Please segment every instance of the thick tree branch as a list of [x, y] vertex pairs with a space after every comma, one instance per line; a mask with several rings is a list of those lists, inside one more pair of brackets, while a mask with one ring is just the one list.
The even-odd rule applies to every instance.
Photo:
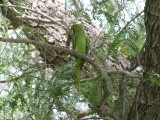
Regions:
[[[44, 19], [35, 17], [25, 16], [26, 17], [21, 16], [17, 16], [15, 17], [19, 18], [23, 20], [27, 20], [25, 21], [30, 20], [37, 23], [52, 24], [55, 24], [55, 21], [47, 20], [49, 19]], [[59, 20], [61, 19], [57, 20], [56, 19], [57, 22], [62, 20]]]
[[61, 51], [65, 53], [69, 54], [73, 56], [77, 56], [82, 58], [86, 61], [88, 61], [99, 74], [100, 75], [102, 75], [102, 72], [99, 65], [93, 60], [85, 55], [82, 54], [73, 50], [68, 49], [63, 47], [52, 45], [40, 42], [38, 42], [34, 40], [20, 39], [16, 39], [4, 38], [0, 38], [0, 41], [4, 42], [17, 43], [22, 43], [31, 44], [39, 46], [46, 48], [53, 49], [59, 51]]
[[[60, 19], [58, 21], [49, 16], [48, 15], [41, 12], [39, 12], [30, 8], [25, 7], [21, 6], [13, 5], [9, 5], [6, 7], [11, 8], [20, 8], [26, 10], [28, 10], [37, 14], [41, 15], [46, 18], [48, 18], [46, 20], [44, 19], [40, 20], [42, 19], [39, 20], [38, 18], [38, 22], [41, 20], [42, 23], [57, 24], [63, 27], [64, 29], [65, 27], [63, 24], [59, 23], [63, 21]], [[24, 17], [24, 19], [34, 20], [32, 21], [37, 22], [37, 19], [33, 18], [28, 16], [29, 17]], [[21, 14], [19, 12], [14, 10], [16, 12], [17, 16], [16, 17], [23, 19], [23, 17], [19, 16]], [[0, 5], [2, 7], [5, 5], [1, 4]]]
[[[55, 50], [59, 50], [63, 52], [67, 53], [73, 56], [77, 56], [82, 58], [90, 63], [99, 74], [99, 76], [102, 75], [102, 72], [100, 67], [95, 61], [84, 55], [80, 53], [73, 50], [68, 49], [63, 47], [52, 45], [40, 42], [35, 41], [35, 40], [19, 39], [2, 38], [1, 38], [0, 37], [0, 41], [4, 42], [17, 43], [23, 43], [36, 45], [46, 48], [54, 49]], [[116, 74], [118, 73], [127, 75], [133, 77], [129, 72], [125, 71], [108, 71], [107, 74], [112, 74], [116, 73]], [[87, 82], [89, 80], [83, 80], [85, 81], [81, 81], [83, 82]], [[97, 77], [93, 79], [93, 80], [97, 79]], [[72, 84], [71, 82], [70, 84]]]
[[113, 118], [115, 119], [113, 120], [122, 120], [122, 119], [119, 114], [115, 112], [110, 108], [106, 105], [103, 105], [99, 107], [95, 107], [91, 105], [90, 104], [90, 108], [100, 113], [101, 114], [106, 116], [107, 115]]

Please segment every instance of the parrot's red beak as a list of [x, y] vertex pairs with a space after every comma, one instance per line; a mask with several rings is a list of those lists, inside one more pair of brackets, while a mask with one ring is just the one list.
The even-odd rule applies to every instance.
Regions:
[[71, 26], [71, 30], [74, 30], [73, 26], [72, 28]]

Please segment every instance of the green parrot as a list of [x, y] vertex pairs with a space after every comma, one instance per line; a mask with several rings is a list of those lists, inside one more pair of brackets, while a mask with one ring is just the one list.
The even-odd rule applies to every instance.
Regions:
[[[72, 49], [83, 54], [87, 54], [89, 50], [90, 45], [90, 41], [88, 37], [85, 34], [85, 32], [82, 25], [78, 24], [73, 24], [71, 27], [71, 34], [69, 34], [73, 37], [71, 37], [72, 43]], [[77, 90], [79, 93], [80, 87], [80, 81], [81, 71], [85, 61], [83, 61], [85, 60], [79, 57], [75, 57], [76, 59], [76, 66], [77, 82], [78, 86]]]

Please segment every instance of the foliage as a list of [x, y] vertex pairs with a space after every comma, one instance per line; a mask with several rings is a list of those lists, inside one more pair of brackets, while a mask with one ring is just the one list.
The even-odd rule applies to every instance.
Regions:
[[[78, 115], [78, 110], [75, 105], [79, 102], [83, 102], [97, 107], [101, 101], [105, 92], [103, 88], [104, 84], [103, 80], [107, 81], [108, 90], [110, 95], [107, 100], [106, 104], [108, 104], [113, 110], [118, 112], [120, 108], [120, 99], [119, 86], [120, 82], [123, 78], [123, 76], [118, 74], [107, 77], [97, 78], [97, 80], [91, 82], [87, 82], [82, 85], [81, 93], [76, 93], [76, 86], [74, 82], [76, 78], [75, 69], [75, 60], [70, 57], [66, 56], [66, 62], [59, 66], [50, 67], [52, 66], [44, 62], [40, 56], [35, 46], [23, 44], [0, 43], [1, 50], [0, 55], [1, 55], [0, 68], [1, 74], [0, 78], [7, 81], [1, 84], [0, 112], [3, 117], [10, 119], [33, 119], [40, 120], [44, 119], [48, 120], [57, 119], [69, 119], [69, 115], [70, 111]], [[134, 56], [139, 52], [144, 42], [145, 36], [145, 30], [143, 22], [143, 16], [135, 17], [138, 11], [132, 14], [132, 10], [127, 13], [130, 8], [126, 5], [130, 5], [134, 2], [132, 0], [123, 2], [125, 3], [120, 3], [116, 0], [112, 1], [108, 0], [92, 0], [91, 3], [92, 10], [89, 10], [83, 6], [83, 1], [79, 1], [81, 8], [81, 12], [72, 11], [71, 13], [77, 17], [84, 17], [89, 24], [94, 20], [98, 21], [96, 23], [99, 28], [102, 29], [101, 33], [103, 33], [104, 37], [102, 41], [98, 41], [99, 45], [96, 49], [92, 48], [91, 55], [95, 58], [97, 63], [102, 67], [102, 72], [106, 73], [107, 70], [116, 70], [115, 68], [105, 64], [105, 60], [110, 56], [117, 58], [119, 51], [127, 58]], [[1, 37], [20, 38], [24, 38], [26, 37], [23, 31], [27, 31], [31, 28], [25, 25], [13, 30], [9, 23], [1, 21]], [[138, 81], [133, 81], [133, 78], [128, 78], [128, 82], [126, 82], [127, 99], [126, 106], [127, 115], [132, 102]], [[85, 66], [82, 78], [93, 78], [97, 75], [89, 64], [86, 63]], [[23, 4], [27, 4], [26, 6], [30, 7], [31, 5], [21, 0], [17, 0], [17, 5]], [[157, 81], [152, 77], [151, 81], [157, 84]], [[125, 14], [130, 15], [128, 19], [125, 18]], [[61, 114], [65, 111], [68, 116]], [[18, 8], [18, 12], [22, 12], [20, 8]], [[125, 27], [125, 26], [129, 21], [130, 23]], [[28, 33], [28, 35], [32, 35], [32, 33]], [[16, 34], [18, 30], [18, 37]], [[42, 41], [46, 43], [46, 40]], [[93, 114], [91, 115], [95, 116], [97, 115]]]
[[[118, 52], [119, 48], [127, 59], [129, 56], [135, 56], [137, 52], [139, 52], [142, 46], [145, 39], [144, 26], [143, 21], [143, 17], [137, 17], [136, 19], [136, 14], [134, 13], [133, 15], [132, 10], [130, 11], [127, 10], [132, 8], [128, 7], [124, 7], [123, 8], [124, 4], [121, 4], [116, 1], [113, 2], [108, 0], [102, 0], [98, 1], [94, 0], [92, 2], [93, 9], [92, 14], [93, 15], [93, 19], [101, 21], [100, 22], [100, 27], [104, 26], [104, 31], [106, 38], [106, 40], [111, 39], [112, 41], [109, 45], [109, 46], [108, 50], [110, 55], [117, 56], [117, 50]], [[125, 4], [134, 4], [134, 1], [125, 1]], [[127, 15], [128, 14], [130, 18], [126, 17]], [[127, 24], [131, 21], [133, 21], [129, 24]], [[136, 11], [139, 12], [141, 11]]]

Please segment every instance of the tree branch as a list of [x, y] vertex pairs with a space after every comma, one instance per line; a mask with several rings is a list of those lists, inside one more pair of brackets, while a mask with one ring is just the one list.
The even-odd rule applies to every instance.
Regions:
[[110, 108], [106, 105], [104, 105], [97, 107], [90, 105], [88, 106], [93, 110], [94, 110], [99, 113], [103, 115], [107, 115], [112, 118], [114, 118], [114, 120], [122, 120], [122, 119], [119, 114], [115, 112]]
[[25, 17], [21, 16], [15, 16], [18, 18], [25, 20], [30, 20], [37, 23], [42, 23], [51, 24], [55, 24], [55, 21], [57, 21], [57, 22], [62, 20], [58, 19], [54, 21], [53, 21], [46, 19], [42, 19], [34, 17], [26, 16]]
[[16, 81], [23, 76], [30, 73], [30, 72], [34, 72], [30, 69], [37, 67], [38, 66], [43, 66], [43, 67], [47, 64], [40, 64], [42, 65], [36, 64], [34, 64], [28, 68], [21, 71], [22, 73], [23, 71], [23, 74], [15, 78], [12, 78], [8, 80], [0, 80], [0, 83], [5, 83], [13, 81]]
[[117, 35], [123, 32], [123, 29], [124, 31], [131, 22], [132, 22], [144, 12], [144, 10], [139, 13], [128, 22], [127, 23], [118, 33]]
[[88, 119], [96, 120], [100, 119], [101, 120], [111, 120], [104, 117], [91, 117], [89, 118], [85, 118], [80, 120], [90, 120]]
[[[38, 14], [41, 15], [49, 20], [47, 22], [49, 22], [50, 21], [50, 23], [58, 24], [58, 25], [62, 26], [63, 28], [66, 28], [63, 24], [59, 23], [60, 20], [62, 22], [62, 20], [60, 19], [57, 21], [53, 19], [53, 18], [41, 12], [38, 12], [38, 11], [25, 7], [22, 6], [13, 5], [10, 3], [11, 5], [9, 5], [7, 6], [8, 8], [20, 8], [25, 10], [29, 10], [30, 11]], [[0, 4], [1, 7], [3, 7], [4, 6], [3, 4]], [[19, 13], [16, 11], [16, 13], [20, 15]], [[18, 18], [23, 18], [18, 16]], [[6, 6], [5, 6], [6, 7]], [[45, 21], [46, 21], [46, 20]], [[64, 21], [63, 22], [64, 22]]]
[[[90, 79], [85, 79], [79, 81], [82, 83], [84, 83], [98, 80], [102, 77], [98, 75], [97, 77]], [[70, 82], [62, 84], [62, 87], [68, 85], [78, 84], [77, 83], [75, 80], [74, 82]]]
[[77, 1], [78, 0], [72, 0], [72, 2], [74, 5], [78, 13], [79, 11], [80, 13], [80, 7]]
[[[106, 74], [110, 75], [114, 74], [118, 74], [127, 75], [122, 78], [128, 77], [136, 78], [138, 77], [136, 77], [130, 73], [126, 71], [122, 70], [117, 70], [119, 71], [115, 70], [109, 70], [111, 71], [106, 71]], [[100, 79], [101, 79], [102, 76], [99, 75], [94, 78], [90, 79], [83, 79], [79, 82], [84, 83], [89, 82], [96, 81]], [[62, 85], [63, 86], [76, 84], [78, 82], [75, 81], [73, 82], [69, 82]]]
[[46, 44], [47, 43], [38, 42], [34, 40], [20, 39], [3, 38], [0, 38], [0, 41], [4, 42], [17, 43], [22, 43], [31, 44], [39, 46], [46, 48], [53, 49], [59, 51], [61, 51], [65, 53], [69, 54], [73, 56], [77, 56], [83, 58], [84, 60], [89, 62], [98, 73], [100, 75], [102, 75], [102, 72], [99, 65], [95, 62], [96, 61], [92, 59], [83, 54], [80, 53], [73, 50], [72, 50], [62, 47], [54, 45]]

